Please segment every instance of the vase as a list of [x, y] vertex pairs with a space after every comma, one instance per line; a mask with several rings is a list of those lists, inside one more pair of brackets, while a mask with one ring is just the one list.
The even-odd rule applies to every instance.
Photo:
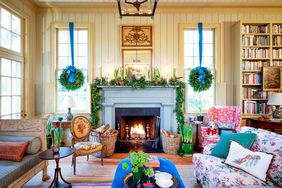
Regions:
[[182, 149], [184, 152], [184, 156], [191, 156], [191, 155], [193, 151], [193, 144], [186, 143], [182, 143]]
[[66, 119], [70, 121], [73, 119], [73, 114], [71, 112], [71, 108], [68, 108], [68, 111], [66, 115]]
[[137, 188], [138, 186], [139, 185], [141, 184], [142, 186], [141, 182], [143, 178], [143, 171], [141, 169], [137, 172], [133, 172], [133, 181]]
[[59, 152], [59, 146], [53, 146], [53, 152], [54, 154], [58, 154]]
[[197, 116], [197, 121], [202, 121], [203, 123], [203, 118], [205, 118], [201, 115]]

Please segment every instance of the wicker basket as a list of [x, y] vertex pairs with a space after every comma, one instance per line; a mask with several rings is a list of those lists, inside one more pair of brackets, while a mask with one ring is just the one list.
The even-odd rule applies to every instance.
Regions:
[[[108, 157], [112, 155], [113, 155], [115, 148], [115, 144], [116, 144], [118, 132], [116, 130], [114, 134], [109, 135], [105, 135], [98, 133], [94, 131], [93, 131], [90, 133], [89, 140], [93, 142], [98, 142], [102, 144], [103, 145], [103, 149], [102, 153], [103, 153], [103, 157]], [[99, 153], [98, 153], [93, 154], [97, 157], [100, 157], [101, 154]]]
[[115, 149], [115, 145], [117, 140], [117, 134], [112, 134], [114, 135], [101, 135], [100, 138], [102, 145], [104, 146], [103, 151], [103, 157], [108, 157], [112, 155], [113, 155]]
[[162, 141], [163, 151], [168, 154], [177, 154], [178, 149], [179, 151], [180, 145], [180, 138], [179, 136], [174, 138], [172, 137], [164, 136], [166, 135], [162, 134]]

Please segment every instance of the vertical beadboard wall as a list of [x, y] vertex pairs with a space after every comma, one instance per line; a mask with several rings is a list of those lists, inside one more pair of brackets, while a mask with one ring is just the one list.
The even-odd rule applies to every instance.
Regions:
[[[215, 23], [236, 22], [240, 20], [282, 20], [282, 14], [220, 14], [210, 13], [200, 14], [196, 13], [186, 14], [156, 14], [154, 19], [137, 17], [124, 17], [120, 19], [119, 14], [90, 14], [88, 13], [84, 14], [50, 13], [39, 13], [37, 20], [38, 30], [40, 33], [36, 41], [42, 41], [42, 50], [40, 47], [42, 54], [42, 62], [38, 61], [37, 71], [40, 72], [36, 74], [42, 76], [42, 82], [38, 82], [38, 84], [42, 84], [46, 86], [44, 93], [49, 93], [43, 100], [47, 102], [48, 101], [54, 101], [54, 94], [50, 93], [50, 87], [54, 87], [54, 78], [53, 80], [54, 68], [50, 63], [50, 56], [52, 49], [50, 43], [50, 30], [52, 23], [60, 22], [90, 23], [94, 25], [94, 72], [92, 73], [93, 77], [99, 76], [99, 67], [103, 66], [103, 72], [107, 69], [111, 69], [110, 72], [121, 64], [120, 35], [120, 25], [127, 24], [137, 25], [148, 24], [153, 25], [153, 37], [154, 41], [153, 54], [153, 66], [158, 66], [162, 74], [168, 73], [173, 67], [177, 68], [179, 61], [178, 27], [179, 23], [196, 23], [200, 22], [207, 23]], [[221, 70], [224, 70], [224, 78], [220, 82], [225, 82], [227, 90], [226, 103], [228, 105], [233, 105], [233, 100], [232, 91], [233, 87], [231, 58], [230, 53], [231, 49], [226, 48], [231, 41], [230, 34], [227, 38], [224, 31], [227, 27], [221, 27], [222, 31], [221, 42], [222, 66]], [[53, 112], [55, 106], [49, 104], [42, 110], [45, 112]], [[230, 28], [225, 31], [230, 33]], [[228, 57], [224, 54], [229, 54]]]

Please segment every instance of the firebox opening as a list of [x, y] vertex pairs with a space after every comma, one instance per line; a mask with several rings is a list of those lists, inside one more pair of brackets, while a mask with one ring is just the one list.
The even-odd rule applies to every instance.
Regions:
[[123, 140], [153, 140], [154, 138], [155, 131], [154, 129], [155, 121], [154, 116], [122, 116], [121, 119], [121, 130], [120, 139]]

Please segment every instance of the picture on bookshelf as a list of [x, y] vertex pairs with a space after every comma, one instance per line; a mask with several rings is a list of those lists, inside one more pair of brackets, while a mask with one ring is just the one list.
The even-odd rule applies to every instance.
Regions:
[[263, 90], [268, 91], [278, 91], [282, 90], [282, 68], [280, 67], [263, 67]]

